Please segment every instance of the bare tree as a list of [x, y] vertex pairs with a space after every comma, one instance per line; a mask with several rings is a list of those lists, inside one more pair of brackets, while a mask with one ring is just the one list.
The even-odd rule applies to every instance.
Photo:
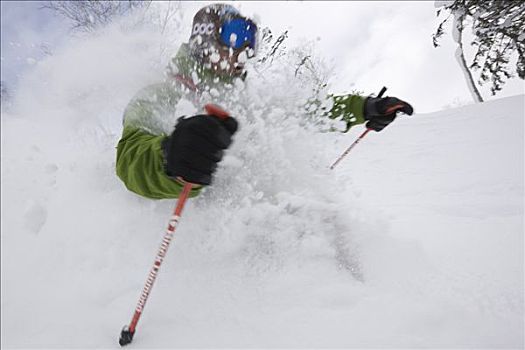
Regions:
[[263, 64], [267, 62], [273, 62], [273, 60], [285, 54], [286, 47], [285, 47], [284, 43], [288, 36], [288, 30], [285, 31], [278, 36], [275, 40], [272, 31], [268, 27], [264, 27], [262, 31], [261, 42], [261, 46], [259, 51], [263, 52], [262, 57], [258, 59], [258, 63]]
[[[479, 77], [478, 84], [483, 85], [490, 81], [492, 96], [501, 90], [506, 81], [517, 73], [519, 78], [525, 79], [525, 1], [479, 0], [455, 0], [453, 1], [436, 1], [438, 18], [442, 13], [449, 14], [439, 25], [433, 36], [434, 46], [437, 47], [439, 38], [444, 34], [443, 26], [450, 18], [454, 17], [454, 37], [459, 46], [457, 56], [464, 70], [467, 81], [474, 94], [477, 89], [473, 79], [471, 70], [479, 70]], [[463, 48], [462, 40], [465, 23], [469, 23], [475, 37], [470, 44], [477, 49], [471, 63], [467, 66]], [[517, 62], [514, 70], [511, 66], [511, 59], [517, 55]], [[479, 97], [475, 100], [480, 100], [481, 96], [477, 91]]]
[[114, 19], [136, 9], [149, 6], [151, 0], [138, 0], [116, 1], [86, 0], [81, 0], [77, 1], [48, 1], [42, 8], [50, 9], [59, 15], [64, 17], [72, 22], [72, 29], [87, 32], [91, 32], [109, 23]]

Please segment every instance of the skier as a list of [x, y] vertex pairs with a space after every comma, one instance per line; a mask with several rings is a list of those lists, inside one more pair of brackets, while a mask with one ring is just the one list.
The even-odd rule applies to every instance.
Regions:
[[[195, 14], [189, 42], [182, 45], [177, 54], [170, 62], [166, 81], [145, 87], [131, 101], [125, 109], [123, 134], [118, 144], [116, 165], [117, 173], [128, 189], [142, 196], [155, 199], [178, 198], [186, 181], [196, 184], [189, 196], [196, 196], [203, 187], [211, 184], [213, 174], [222, 158], [224, 150], [228, 148], [237, 129], [237, 121], [232, 117], [222, 120], [205, 114], [179, 119], [173, 131], [170, 116], [177, 115], [178, 103], [183, 99], [194, 101], [195, 107], [202, 109], [201, 102], [211, 99], [211, 93], [227, 93], [232, 90], [236, 79], [246, 80], [245, 62], [255, 57], [257, 49], [257, 26], [252, 20], [241, 15], [232, 5], [214, 4], [203, 7]], [[356, 95], [332, 96], [334, 106], [326, 113], [328, 117], [345, 121], [348, 128], [367, 122], [366, 127], [379, 132], [395, 119], [398, 112], [413, 114], [411, 105], [394, 97], [363, 97]]]

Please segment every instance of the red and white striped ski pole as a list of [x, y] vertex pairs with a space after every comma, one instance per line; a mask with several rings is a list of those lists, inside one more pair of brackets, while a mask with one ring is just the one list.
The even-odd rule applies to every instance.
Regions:
[[330, 167], [331, 170], [333, 170], [338, 163], [358, 144], [366, 135], [368, 132], [372, 130], [372, 129], [367, 128], [357, 139], [357, 140], [352, 143], [345, 151]]
[[[119, 340], [119, 345], [124, 346], [132, 342], [138, 322], [141, 316], [148, 298], [158, 274], [159, 270], [173, 237], [174, 233], [179, 221], [186, 201], [194, 184], [185, 182], [182, 192], [177, 201], [177, 203], [165, 234], [156, 256], [153, 266], [150, 271], [136, 307], [131, 322], [122, 329]], [[207, 114], [223, 119], [229, 118], [229, 114], [216, 105], [208, 104], [205, 107]]]
[[194, 184], [186, 182], [181, 193], [165, 234], [151, 270], [150, 271], [137, 305], [132, 319], [129, 325], [123, 327], [119, 340], [119, 344], [122, 346], [129, 344], [133, 339], [137, 324], [139, 320], [155, 281], [161, 265], [173, 237], [173, 235], [179, 221], [185, 203]]

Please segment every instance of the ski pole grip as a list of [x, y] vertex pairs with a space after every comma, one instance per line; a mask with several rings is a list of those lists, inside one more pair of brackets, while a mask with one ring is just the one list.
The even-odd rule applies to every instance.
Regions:
[[204, 108], [207, 114], [214, 116], [222, 120], [226, 120], [229, 116], [230, 117], [229, 113], [220, 107], [214, 104], [205, 104]]

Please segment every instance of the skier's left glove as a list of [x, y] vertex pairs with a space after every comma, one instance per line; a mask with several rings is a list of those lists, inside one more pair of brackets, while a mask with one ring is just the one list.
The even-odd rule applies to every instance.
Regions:
[[402, 112], [408, 115], [412, 115], [414, 111], [412, 106], [410, 104], [395, 97], [386, 97], [382, 98], [378, 97], [369, 97], [365, 100], [364, 111], [364, 116], [365, 120], [368, 120], [366, 127], [378, 132], [382, 130], [396, 118], [398, 112]]

